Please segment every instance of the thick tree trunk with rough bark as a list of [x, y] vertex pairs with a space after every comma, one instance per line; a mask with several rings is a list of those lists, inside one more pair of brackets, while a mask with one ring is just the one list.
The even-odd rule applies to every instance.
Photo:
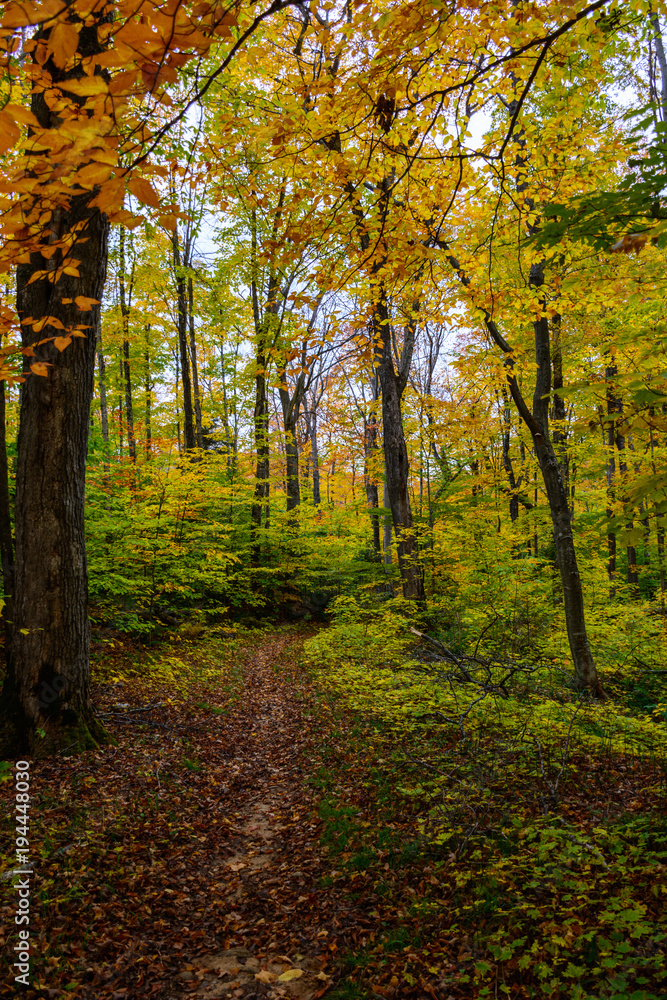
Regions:
[[391, 331], [385, 293], [381, 288], [374, 305], [373, 326], [375, 345], [376, 366], [382, 390], [382, 421], [387, 495], [391, 511], [397, 546], [397, 552], [404, 596], [409, 599], [422, 599], [424, 595], [422, 569], [419, 563], [417, 539], [413, 524], [409, 492], [409, 463], [401, 410], [401, 395], [405, 380], [395, 372], [392, 352]]
[[[50, 343], [36, 349], [40, 359], [51, 363], [47, 377], [27, 374], [21, 409], [16, 488], [16, 577], [12, 653], [2, 697], [4, 718], [13, 732], [14, 747], [35, 753], [94, 746], [102, 731], [91, 715], [89, 696], [90, 637], [84, 523], [85, 470], [95, 362], [95, 331], [100, 318], [97, 305], [87, 315], [91, 328], [85, 340], [77, 338], [61, 353]], [[70, 227], [78, 220], [86, 220], [85, 241], [78, 249], [80, 278], [65, 276], [56, 284], [57, 299], [47, 281], [28, 282], [34, 271], [43, 266], [41, 258], [20, 266], [16, 280], [19, 316], [55, 316], [67, 327], [81, 321], [79, 312], [56, 300], [84, 295], [101, 299], [106, 267], [107, 222], [99, 212], [86, 210], [86, 199], [74, 200], [65, 224]], [[35, 340], [30, 326], [23, 328], [25, 345]]]
[[[100, 305], [80, 310], [74, 300], [80, 295], [101, 301], [107, 266], [108, 222], [98, 209], [90, 209], [91, 192], [72, 197], [67, 209], [55, 208], [42, 239], [48, 255], [35, 252], [17, 269], [17, 306], [20, 319], [54, 317], [63, 327], [47, 325], [36, 334], [30, 321], [21, 325], [24, 346], [85, 324], [85, 337], [76, 336], [61, 353], [52, 341], [34, 347], [35, 357], [26, 361], [19, 428], [15, 515], [16, 553], [14, 618], [11, 653], [0, 702], [0, 743], [4, 752], [41, 755], [60, 750], [74, 751], [95, 745], [106, 735], [92, 714], [89, 689], [90, 635], [84, 524], [84, 485]], [[57, 281], [33, 280], [37, 271], [54, 271], [62, 262], [63, 249], [51, 253], [53, 241], [77, 233], [68, 255], [77, 263], [79, 276], [62, 273]], [[44, 129], [57, 128], [60, 122], [39, 88], [33, 90], [31, 108]], [[97, 33], [98, 20], [80, 27], [80, 55], [94, 55], [101, 51]], [[58, 68], [51, 58], [44, 66], [53, 84], [83, 73], [78, 64], [68, 70]], [[29, 370], [37, 362], [46, 362], [46, 376]], [[38, 184], [32, 196], [39, 201], [41, 194]], [[46, 38], [51, 28], [38, 33]]]
[[3, 614], [5, 646], [5, 660], [8, 664], [10, 659], [12, 624], [14, 616], [14, 548], [12, 532], [12, 523], [9, 492], [9, 475], [6, 442], [6, 413], [5, 382], [1, 379], [0, 384], [0, 553], [2, 561], [2, 572], [4, 601]]

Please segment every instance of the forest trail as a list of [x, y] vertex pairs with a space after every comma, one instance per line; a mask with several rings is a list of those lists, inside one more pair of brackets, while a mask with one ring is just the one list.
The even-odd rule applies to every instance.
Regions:
[[[174, 1000], [187, 995], [206, 998], [318, 1000], [335, 981], [335, 960], [349, 928], [356, 927], [349, 899], [342, 900], [328, 875], [332, 867], [320, 845], [320, 825], [312, 792], [304, 776], [315, 742], [325, 739], [308, 707], [312, 692], [296, 667], [304, 637], [302, 628], [255, 633], [232, 629], [218, 639], [191, 642], [178, 640], [145, 653], [103, 648], [92, 678], [96, 710], [117, 743], [89, 753], [37, 761], [31, 769], [31, 855], [36, 860], [31, 913], [33, 986], [26, 991], [26, 999], [64, 997], [86, 1000]], [[14, 893], [0, 896], [0, 940], [6, 965], [0, 975], [0, 996], [15, 994], [11, 964]], [[9, 782], [0, 785], [7, 810]], [[3, 834], [3, 858], [11, 853]]]
[[233, 936], [244, 944], [197, 956], [179, 978], [191, 994], [212, 1000], [219, 997], [250, 998], [288, 996], [304, 1000], [312, 1000], [323, 995], [332, 981], [325, 970], [331, 962], [330, 935], [317, 886], [321, 871], [316, 826], [309, 814], [312, 795], [302, 782], [302, 767], [311, 737], [310, 724], [292, 690], [275, 667], [295, 653], [296, 636], [272, 636], [250, 654], [244, 665], [243, 712], [249, 723], [230, 763], [232, 772], [227, 799], [233, 799], [232, 788], [240, 794], [243, 804], [229, 814], [228, 838], [217, 845], [224, 856], [207, 874], [212, 894], [224, 894], [229, 907], [224, 919]]

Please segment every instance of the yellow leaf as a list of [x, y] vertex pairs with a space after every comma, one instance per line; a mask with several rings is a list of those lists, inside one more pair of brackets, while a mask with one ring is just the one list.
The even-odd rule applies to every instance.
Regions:
[[78, 308], [82, 310], [86, 311], [90, 310], [92, 306], [100, 304], [100, 301], [94, 298], [89, 297], [85, 296], [77, 296], [74, 301]]
[[47, 367], [48, 363], [42, 362], [36, 362], [30, 366], [31, 372], [36, 375], [41, 376], [47, 376], [48, 372]]
[[60, 22], [51, 30], [47, 44], [47, 51], [52, 55], [55, 65], [60, 68], [64, 68], [69, 60], [73, 57], [77, 50], [79, 41], [79, 34], [76, 28], [73, 24]]
[[41, 331], [45, 326], [51, 326], [57, 329], [65, 329], [61, 321], [56, 317], [47, 315], [34, 322], [33, 323], [33, 331], [37, 333]]
[[11, 149], [20, 135], [20, 129], [13, 119], [11, 115], [8, 114], [6, 110], [0, 111], [0, 153], [4, 153]]
[[289, 982], [297, 979], [301, 977], [304, 973], [302, 969], [295, 968], [287, 970], [278, 976], [278, 982]]
[[10, 115], [16, 121], [34, 128], [41, 128], [40, 123], [34, 114], [26, 107], [14, 103], [10, 103], [4, 106], [3, 112]]
[[112, 173], [111, 167], [103, 163], [97, 163], [93, 162], [86, 165], [76, 172], [73, 178], [73, 182], [84, 186], [97, 186], [102, 184], [109, 179]]
[[128, 184], [129, 191], [146, 205], [155, 208], [159, 208], [160, 204], [159, 197], [150, 183], [146, 179], [137, 177], [130, 180]]
[[94, 96], [108, 93], [107, 84], [101, 76], [97, 75], [90, 77], [84, 77], [78, 80], [73, 80], [65, 81], [59, 84], [60, 88], [73, 93], [78, 96]]
[[71, 344], [71, 337], [55, 337], [53, 342], [57, 349], [61, 352], [67, 347]]

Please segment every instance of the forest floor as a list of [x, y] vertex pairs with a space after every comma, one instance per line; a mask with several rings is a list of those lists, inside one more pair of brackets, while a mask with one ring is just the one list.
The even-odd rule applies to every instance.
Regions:
[[[372, 737], [315, 684], [301, 664], [301, 644], [314, 628], [300, 627], [234, 632], [201, 639], [179, 637], [150, 653], [109, 641], [99, 647], [92, 688], [97, 711], [117, 743], [93, 752], [34, 764], [32, 771], [31, 855], [35, 863], [31, 901], [32, 986], [25, 997], [140, 998], [171, 1000], [184, 996], [257, 1000], [372, 997], [453, 1000], [495, 994], [476, 989], [473, 971], [487, 953], [474, 935], [495, 899], [487, 893], [467, 929], [447, 899], [456, 900], [457, 853], [433, 851], [418, 832], [417, 812], [396, 797], [398, 779]], [[612, 784], [601, 771], [595, 799], [586, 788], [586, 798], [613, 813], [619, 796], [632, 813], [648, 809], [647, 792], [655, 784], [649, 763], [620, 764]], [[2, 899], [3, 996], [13, 996], [14, 892], [6, 892]], [[511, 983], [522, 979], [511, 952], [495, 965], [496, 996], [540, 996]], [[12, 865], [8, 785], [3, 785], [3, 857]], [[565, 812], [582, 806], [583, 791], [575, 786]], [[640, 963], [661, 947], [660, 942], [637, 949]], [[506, 783], [508, 800], [523, 794], [520, 786]]]

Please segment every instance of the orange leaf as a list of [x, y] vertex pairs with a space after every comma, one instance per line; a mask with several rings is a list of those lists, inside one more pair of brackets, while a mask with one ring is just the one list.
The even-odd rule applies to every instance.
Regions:
[[53, 342], [57, 349], [61, 352], [67, 347], [71, 344], [71, 337], [60, 337], [55, 337]]
[[99, 300], [85, 296], [77, 296], [74, 301], [78, 308], [85, 311], [89, 311], [92, 306], [100, 304], [100, 300]]
[[50, 33], [47, 44], [47, 50], [52, 54], [55, 65], [60, 68], [64, 68], [69, 60], [73, 57], [77, 50], [79, 42], [79, 34], [74, 25], [70, 23], [61, 23], [55, 25]]
[[160, 207], [160, 200], [158, 195], [150, 183], [147, 179], [137, 177], [130, 180], [128, 184], [129, 191], [145, 204], [156, 209]]
[[48, 372], [47, 367], [48, 363], [42, 362], [36, 362], [30, 366], [31, 372], [36, 375], [43, 376], [47, 376]]
[[119, 73], [112, 79], [109, 85], [109, 93], [116, 95], [125, 95], [133, 92], [140, 78], [140, 72], [137, 70], [127, 70]]
[[9, 114], [16, 121], [34, 128], [41, 128], [40, 123], [34, 114], [27, 108], [21, 105], [13, 103], [10, 103], [4, 106], [3, 112]]
[[160, 225], [169, 230], [173, 232], [176, 230], [178, 220], [176, 216], [172, 214], [168, 214], [164, 215], [160, 215], [159, 219]]
[[55, 0], [48, 0], [39, 6], [33, 3], [7, 3], [2, 15], [2, 28], [12, 28], [25, 26], [38, 23], [46, 20], [65, 10], [65, 4]]
[[65, 81], [59, 84], [60, 88], [79, 96], [94, 96], [108, 93], [107, 84], [101, 76], [98, 75], [90, 77], [86, 77], [78, 80], [71, 80]]

